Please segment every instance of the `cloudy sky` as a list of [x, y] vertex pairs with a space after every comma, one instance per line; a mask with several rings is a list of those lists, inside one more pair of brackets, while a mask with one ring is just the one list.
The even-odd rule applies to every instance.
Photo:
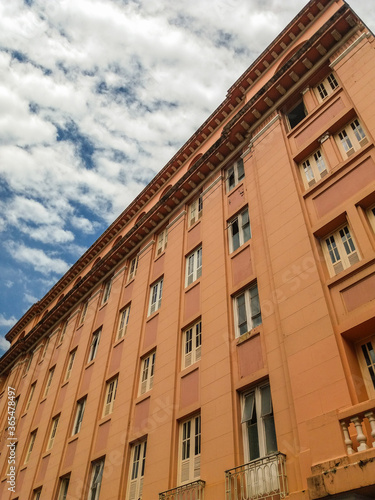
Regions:
[[[43, 296], [164, 165], [225, 97], [228, 88], [299, 11], [306, 4], [305, 0], [213, 0], [12, 0], [0, 2], [0, 354], [8, 345], [3, 336], [31, 305]], [[369, 0], [352, 0], [351, 5], [371, 29], [375, 32], [375, 13], [369, 11]]]

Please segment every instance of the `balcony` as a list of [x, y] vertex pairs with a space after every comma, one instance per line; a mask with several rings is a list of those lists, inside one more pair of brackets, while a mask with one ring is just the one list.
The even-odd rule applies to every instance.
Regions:
[[230, 470], [226, 471], [226, 500], [250, 500], [254, 499], [283, 498], [288, 494], [288, 487], [286, 473], [286, 465], [285, 467], [286, 457], [281, 453], [277, 453], [255, 460]]
[[165, 492], [159, 493], [159, 500], [204, 500], [204, 493], [205, 481], [199, 480], [165, 491]]
[[375, 416], [374, 409], [372, 408], [367, 410], [358, 411], [353, 414], [340, 419], [340, 424], [342, 429], [344, 442], [346, 447], [347, 454], [351, 455], [355, 453], [367, 450], [375, 447]]

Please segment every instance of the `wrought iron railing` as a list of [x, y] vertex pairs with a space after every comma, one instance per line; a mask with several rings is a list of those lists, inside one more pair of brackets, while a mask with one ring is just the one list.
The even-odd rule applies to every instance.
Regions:
[[159, 500], [204, 500], [204, 493], [205, 481], [201, 480], [198, 480], [193, 482], [159, 493]]
[[269, 498], [275, 496], [282, 498], [288, 496], [288, 485], [287, 481], [285, 460], [286, 458], [284, 454], [277, 452], [277, 453], [255, 460], [230, 470], [226, 471], [226, 500], [256, 500]]

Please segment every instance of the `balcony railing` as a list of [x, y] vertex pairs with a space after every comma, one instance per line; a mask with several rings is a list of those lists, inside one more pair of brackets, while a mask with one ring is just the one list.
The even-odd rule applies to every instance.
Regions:
[[230, 470], [226, 471], [226, 500], [241, 500], [264, 499], [273, 497], [284, 498], [288, 493], [288, 488], [285, 463], [285, 456], [279, 452], [253, 461]]
[[159, 500], [204, 500], [204, 493], [205, 481], [199, 480], [165, 491], [165, 492], [159, 493]]
[[354, 453], [367, 450], [375, 447], [375, 410], [373, 409], [364, 410], [356, 412], [345, 418], [340, 418], [340, 424], [342, 429], [344, 441], [348, 455], [354, 454]]

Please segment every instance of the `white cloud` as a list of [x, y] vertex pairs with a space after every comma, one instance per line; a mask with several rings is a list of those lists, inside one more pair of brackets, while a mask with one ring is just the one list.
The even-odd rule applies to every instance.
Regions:
[[9, 349], [10, 345], [10, 344], [1, 334], [0, 337], [0, 351], [7, 351]]
[[41, 249], [25, 247], [25, 245], [10, 241], [5, 244], [8, 251], [16, 261], [33, 266], [34, 270], [43, 274], [63, 274], [69, 269], [69, 265], [66, 262], [59, 258], [54, 258], [49, 256]]
[[13, 316], [9, 317], [11, 318], [6, 318], [1, 312], [0, 315], [0, 327], [5, 327], [10, 328], [16, 323], [17, 319]]

